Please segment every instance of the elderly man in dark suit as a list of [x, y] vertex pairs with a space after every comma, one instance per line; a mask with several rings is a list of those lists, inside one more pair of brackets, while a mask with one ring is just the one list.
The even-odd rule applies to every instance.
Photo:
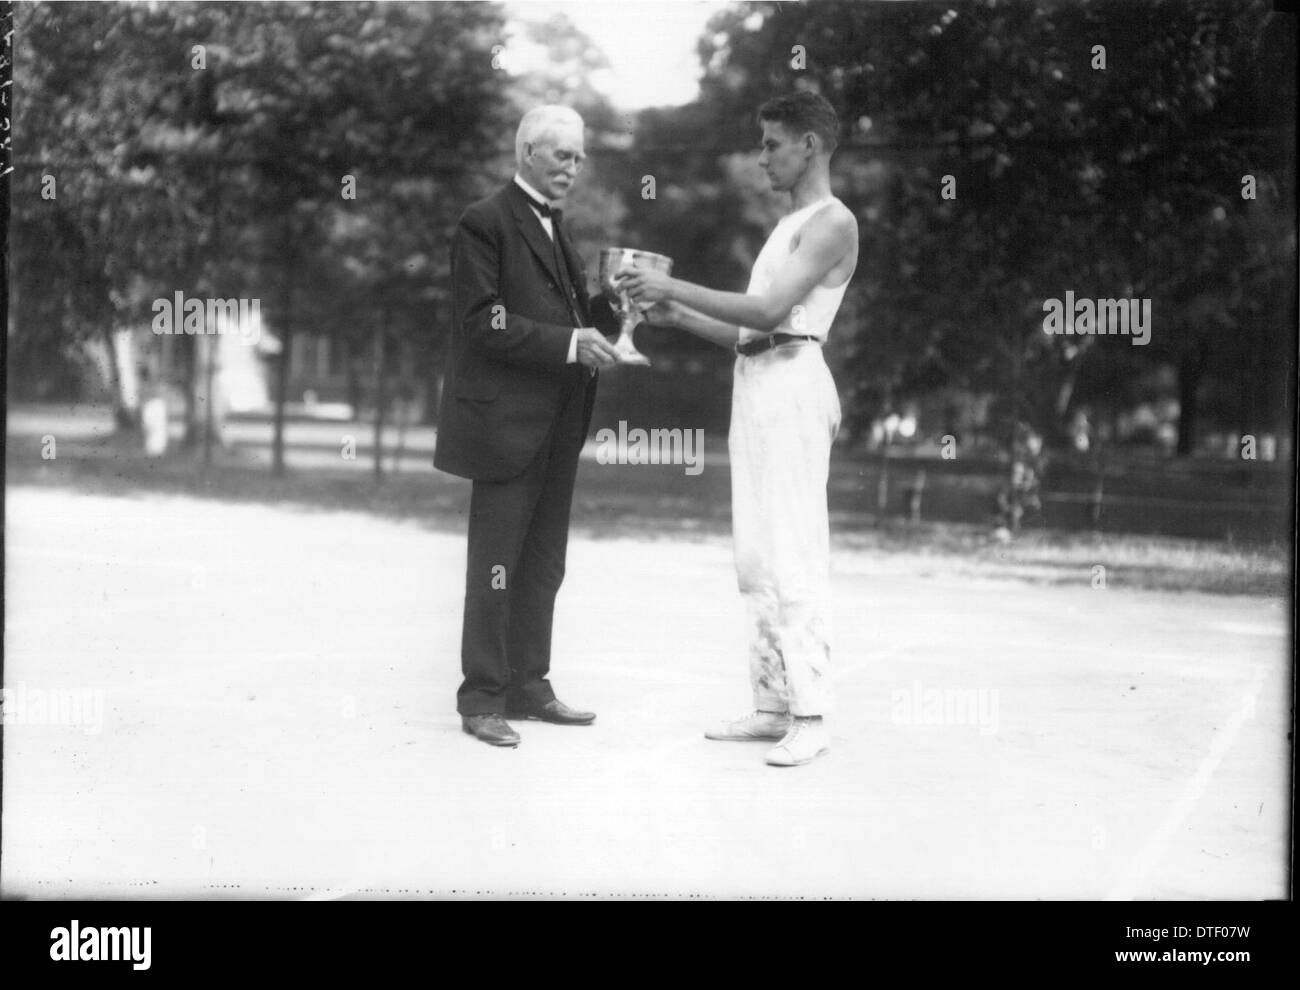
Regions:
[[617, 330], [616, 318], [603, 299], [589, 300], [584, 266], [563, 228], [561, 207], [585, 161], [582, 117], [568, 107], [542, 106], [525, 114], [516, 135], [517, 174], [501, 190], [464, 210], [452, 240], [453, 325], [440, 413], [435, 467], [472, 480], [461, 658], [464, 678], [456, 700], [464, 731], [493, 746], [517, 746], [521, 738], [505, 720], [531, 718], [564, 725], [590, 725], [596, 715], [572, 709], [557, 699], [548, 679], [555, 598], [564, 575], [570, 509], [579, 453], [586, 438], [596, 391], [596, 370], [617, 362], [617, 353], [598, 327]]

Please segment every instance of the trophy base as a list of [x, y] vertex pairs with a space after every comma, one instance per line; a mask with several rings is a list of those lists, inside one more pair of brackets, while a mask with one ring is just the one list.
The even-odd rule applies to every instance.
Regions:
[[619, 356], [619, 363], [638, 366], [651, 366], [650, 360], [637, 350], [632, 342], [631, 333], [623, 333], [615, 344], [615, 350]]
[[636, 350], [628, 352], [620, 351], [619, 359], [618, 363], [623, 365], [644, 366], [648, 367], [651, 366], [650, 360]]

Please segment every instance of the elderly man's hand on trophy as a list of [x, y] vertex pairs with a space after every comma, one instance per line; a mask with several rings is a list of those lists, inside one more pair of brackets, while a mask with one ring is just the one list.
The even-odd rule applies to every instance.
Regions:
[[647, 365], [651, 363], [634, 347], [633, 336], [634, 329], [643, 319], [642, 315], [657, 299], [633, 299], [628, 292], [628, 278], [651, 271], [666, 278], [672, 267], [672, 259], [655, 253], [621, 248], [607, 248], [600, 253], [600, 286], [621, 318], [622, 330], [615, 347], [621, 363]]
[[600, 369], [619, 362], [620, 358], [619, 352], [607, 340], [599, 330], [593, 327], [577, 329], [576, 361], [589, 368]]

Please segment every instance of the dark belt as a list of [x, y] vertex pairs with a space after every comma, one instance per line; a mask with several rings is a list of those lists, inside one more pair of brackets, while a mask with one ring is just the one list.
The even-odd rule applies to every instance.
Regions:
[[780, 345], [795, 341], [803, 340], [818, 341], [817, 337], [809, 335], [794, 335], [782, 333], [775, 333], [743, 344], [736, 343], [735, 348], [736, 353], [742, 356], [753, 356]]

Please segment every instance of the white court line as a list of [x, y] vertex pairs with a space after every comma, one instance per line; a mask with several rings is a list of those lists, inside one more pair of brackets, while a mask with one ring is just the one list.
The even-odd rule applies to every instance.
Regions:
[[1212, 622], [1202, 622], [1203, 626], [1218, 632], [1224, 632], [1233, 635], [1247, 635], [1276, 637], [1286, 635], [1287, 629], [1260, 623], [1214, 621]]
[[[1112, 654], [1118, 650], [1112, 646], [1092, 647], [1075, 644], [1059, 644], [1046, 639], [1031, 641], [1006, 639], [995, 634], [990, 636], [987, 642], [995, 643], [998, 647], [1019, 648], [1055, 653], [1096, 655], [1101, 654]], [[924, 645], [918, 641], [873, 654], [870, 658], [842, 668], [836, 668], [832, 660], [832, 673], [837, 681], [844, 679], [861, 670], [870, 667], [879, 661]], [[1186, 664], [1187, 658], [1186, 653], [1167, 653], [1142, 650], [1138, 652], [1129, 652], [1124, 655], [1132, 661], [1159, 661]], [[947, 648], [944, 644], [935, 642], [929, 644], [936, 654]], [[1271, 634], [1278, 638], [1285, 637], [1285, 630], [1278, 629]]]
[[730, 683], [733, 678], [727, 673], [708, 674], [680, 670], [667, 674], [650, 661], [641, 666], [636, 665], [594, 661], [589, 663], [565, 664], [565, 672], [595, 675], [616, 675], [634, 680], [664, 683], [664, 690], [673, 690], [686, 685], [710, 685]]
[[602, 776], [624, 776], [629, 770], [646, 769], [657, 766], [681, 752], [693, 748], [706, 741], [702, 729], [694, 732], [688, 737], [678, 737], [667, 743], [620, 763], [615, 767], [610, 767]]
[[[270, 600], [270, 593], [265, 587], [251, 587], [238, 593], [223, 591], [219, 597], [214, 597], [211, 590], [195, 590], [183, 596], [169, 596], [147, 597], [145, 601], [116, 605], [102, 605], [77, 612], [78, 618], [110, 619], [137, 613], [154, 613], [166, 607], [200, 603], [199, 611], [211, 613], [214, 607], [235, 604], [249, 599], [261, 601]], [[21, 631], [35, 627], [47, 627], [51, 621], [51, 613], [67, 613], [76, 603], [62, 602], [36, 603], [34, 610], [40, 614], [27, 618], [8, 620], [4, 623], [4, 631]], [[24, 606], [24, 611], [32, 611], [31, 606]]]
[[[1144, 650], [1132, 651], [1125, 647], [1107, 645], [1099, 647], [1074, 644], [1060, 645], [1047, 640], [1026, 641], [1005, 639], [994, 636], [989, 639], [999, 646], [1031, 648], [1039, 651], [1072, 654], [1117, 654], [1123, 651], [1123, 655], [1132, 661], [1151, 660], [1170, 662], [1180, 665], [1185, 665], [1189, 659], [1186, 653], [1169, 653]], [[1278, 630], [1276, 636], [1281, 637], [1285, 635], [1284, 630]]]
[[[143, 612], [154, 612], [162, 608], [203, 602], [203, 610], [211, 611], [213, 605], [235, 603], [249, 599], [266, 600], [271, 594], [267, 586], [240, 582], [236, 588], [222, 587], [218, 594], [212, 586], [193, 588], [185, 595], [156, 596], [148, 593], [138, 602], [120, 604], [98, 605], [78, 613], [80, 617], [103, 619]], [[203, 573], [206, 584], [208, 572], [216, 572], [230, 564], [206, 564], [202, 558], [181, 563], [172, 558], [124, 558], [119, 555], [57, 550], [48, 547], [18, 544], [5, 547], [6, 554], [15, 552], [56, 559], [71, 559], [172, 569], [192, 573], [196, 571]], [[49, 624], [49, 612], [66, 612], [70, 607], [68, 602], [34, 603], [38, 614], [30, 618], [6, 619], [4, 631], [17, 631]]]
[[[664, 762], [681, 752], [707, 741], [701, 730], [688, 737], [678, 737], [639, 756], [635, 756], [592, 776], [590, 780], [598, 782], [613, 777], [625, 777], [629, 771], [646, 770]], [[348, 888], [333, 888], [315, 892], [300, 899], [304, 901], [326, 901], [337, 900], [362, 890], [370, 890], [380, 887], [379, 881], [366, 882], [355, 882]], [[505, 896], [499, 893], [488, 891], [489, 896]], [[713, 745], [728, 745], [724, 743], [713, 743]]]
[[[616, 674], [638, 680], [659, 682], [663, 684], [663, 692], [675, 690], [684, 685], [715, 685], [732, 683], [735, 679], [734, 673], [701, 673], [693, 671], [677, 671], [667, 674], [661, 669], [648, 666], [601, 662], [591, 662], [565, 665], [567, 671], [600, 675], [605, 674]], [[842, 668], [837, 668], [832, 660], [831, 673], [836, 682], [846, 679], [859, 671], [873, 666], [881, 661], [915, 648], [920, 644], [913, 642], [872, 653], [869, 658]], [[741, 667], [741, 675], [747, 675], [747, 667]]]
[[921, 644], [914, 642], [905, 644], [874, 653], [869, 658], [842, 668], [836, 668], [832, 661], [831, 672], [834, 681], [838, 683], [848, 678], [859, 671], [874, 666], [880, 661], [915, 648]]
[[1190, 815], [1206, 791], [1215, 772], [1232, 747], [1243, 724], [1255, 716], [1256, 704], [1263, 685], [1266, 668], [1260, 664], [1235, 711], [1231, 713], [1223, 732], [1217, 732], [1208, 752], [1193, 775], [1187, 781], [1179, 797], [1130, 864], [1127, 877], [1106, 896], [1105, 900], [1134, 900], [1147, 877], [1163, 858], [1172, 837]]
[[[702, 728], [694, 732], [688, 737], [678, 737], [626, 762], [608, 771], [605, 776], [611, 775], [621, 776], [631, 769], [647, 769], [658, 765], [682, 752], [696, 747], [702, 742], [717, 743], [706, 739]], [[887, 650], [876, 652], [869, 659], [856, 663], [837, 671], [832, 666], [832, 674], [837, 683], [860, 670], [873, 666], [882, 660], [914, 648], [918, 643], [906, 643]]]
[[245, 668], [251, 664], [265, 665], [280, 661], [287, 661], [318, 658], [320, 654], [307, 651], [275, 651], [266, 653], [256, 652], [240, 654], [237, 658], [218, 663], [205, 663], [173, 673], [144, 678], [138, 678], [127, 684], [118, 685], [111, 689], [117, 693], [128, 695], [136, 692], [154, 689], [161, 685], [175, 685], [196, 679], [211, 680], [220, 674]]
[[173, 558], [131, 556], [128, 552], [116, 553], [98, 553], [68, 550], [61, 550], [44, 546], [15, 544], [6, 546], [6, 553], [22, 553], [56, 559], [102, 562], [117, 565], [125, 564], [130, 565], [160, 567], [191, 568], [195, 566], [206, 566], [196, 554], [196, 560], [180, 564]]

